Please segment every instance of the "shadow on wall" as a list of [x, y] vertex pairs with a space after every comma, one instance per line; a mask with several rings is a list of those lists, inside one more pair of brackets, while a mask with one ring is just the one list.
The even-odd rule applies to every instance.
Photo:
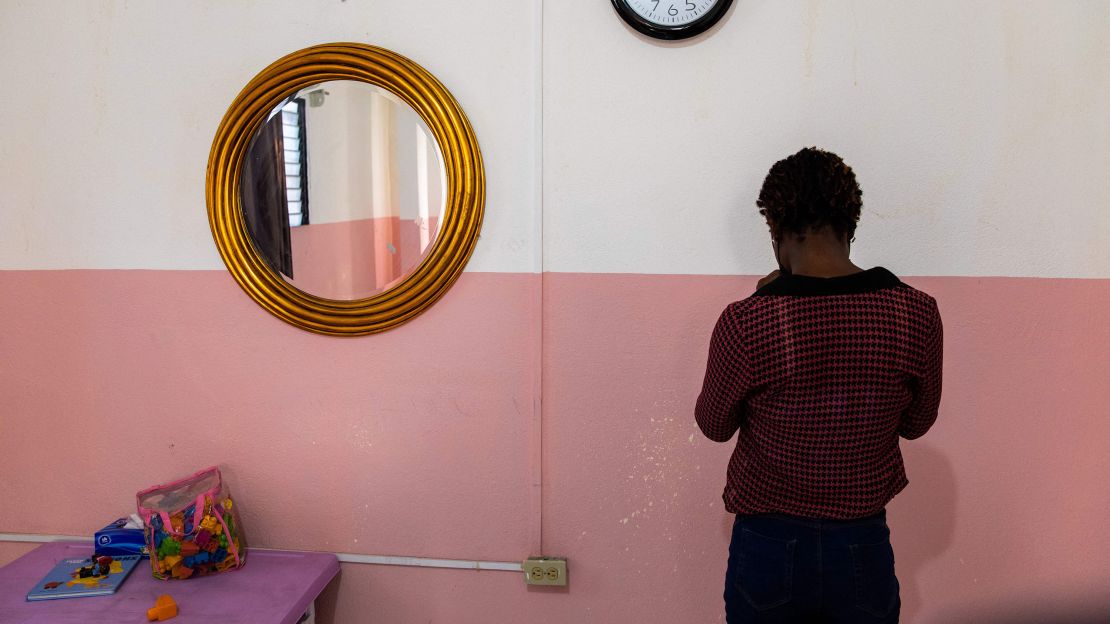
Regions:
[[901, 585], [902, 621], [914, 622], [928, 598], [920, 595], [918, 578], [927, 564], [945, 552], [953, 542], [956, 515], [957, 489], [954, 471], [950, 460], [936, 448], [925, 442], [901, 440], [901, 448], [910, 484], [887, 507], [892, 542], [895, 554], [897, 575]]

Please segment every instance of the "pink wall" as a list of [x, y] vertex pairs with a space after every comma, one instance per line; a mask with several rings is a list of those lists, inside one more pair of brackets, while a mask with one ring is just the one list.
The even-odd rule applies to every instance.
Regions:
[[[487, 309], [520, 310], [531, 306], [530, 276], [466, 276], [451, 295], [414, 322], [370, 339], [327, 338], [301, 331], [263, 312], [222, 272], [64, 271], [56, 272], [0, 272], [0, 312], [17, 331], [5, 332], [3, 350], [9, 356], [1, 379], [4, 400], [0, 500], [19, 502], [0, 506], [0, 530], [40, 533], [87, 534], [134, 505], [134, 492], [146, 485], [220, 461], [237, 492], [253, 545], [460, 558], [516, 558], [528, 548], [528, 535], [489, 529], [491, 516], [515, 526], [529, 524], [527, 499], [515, 494], [528, 488], [528, 476], [516, 467], [528, 451], [528, 421], [518, 416], [530, 403], [529, 319], [525, 315], [491, 316]], [[467, 319], [468, 332], [457, 331], [459, 318]]]
[[[1043, 604], [1080, 595], [1087, 604], [1104, 594], [1110, 580], [1110, 542], [1101, 519], [1110, 508], [1110, 460], [1103, 447], [1110, 434], [1105, 405], [1109, 405], [1110, 327], [1103, 320], [1110, 305], [1110, 281], [982, 278], [917, 278], [907, 280], [936, 296], [946, 321], [946, 388], [936, 428], [919, 441], [901, 443], [911, 485], [889, 508], [907, 622], [986, 621], [958, 615], [1027, 602]], [[629, 609], [649, 621], [715, 622], [731, 520], [719, 501], [730, 444], [717, 445], [701, 437], [690, 417], [704, 370], [709, 329], [726, 302], [752, 292], [753, 278], [556, 274], [546, 276], [545, 458], [545, 538], [549, 551], [570, 553], [583, 591], [594, 594], [593, 606], [607, 614], [595, 621], [633, 622]], [[642, 608], [632, 602], [652, 596]]]
[[[293, 284], [302, 290], [321, 297], [344, 300], [368, 297], [390, 287], [416, 267], [424, 257], [426, 250], [421, 247], [421, 227], [416, 221], [394, 217], [384, 217], [343, 222], [316, 224], [291, 228], [291, 242], [294, 271]], [[429, 225], [429, 244], [433, 243], [439, 220], [432, 218]]]
[[[0, 501], [0, 532], [86, 534], [131, 508], [139, 488], [220, 461], [239, 498], [251, 542], [255, 546], [490, 560], [519, 560], [535, 547], [529, 448], [535, 368], [536, 288], [543, 287], [543, 551], [570, 558], [570, 588], [559, 590], [526, 589], [518, 574], [348, 565], [324, 597], [321, 621], [517, 622], [524, 610], [546, 610], [554, 622], [717, 622], [730, 519], [719, 502], [729, 448], [701, 438], [691, 417], [712, 323], [724, 304], [751, 291], [755, 278], [641, 275], [466, 273], [438, 305], [398, 330], [362, 339], [326, 338], [298, 330], [261, 311], [220, 271], [0, 271], [0, 313], [9, 328], [0, 335]], [[1036, 604], [1077, 614], [1097, 608], [1110, 578], [1110, 537], [1101, 529], [1110, 505], [1107, 405], [1109, 401], [1110, 280], [975, 278], [915, 278], [907, 280], [937, 296], [946, 322], [946, 388], [939, 423], [924, 439], [902, 443], [911, 485], [889, 508], [907, 622], [991, 621]], [[0, 543], [0, 563], [27, 547]]]

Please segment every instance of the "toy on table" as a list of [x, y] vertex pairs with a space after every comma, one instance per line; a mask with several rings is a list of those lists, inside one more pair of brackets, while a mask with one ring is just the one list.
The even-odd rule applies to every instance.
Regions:
[[182, 579], [224, 571], [242, 565], [244, 555], [233, 510], [233, 502], [229, 497], [216, 504], [209, 496], [204, 498], [200, 521], [195, 524], [196, 505], [170, 517], [169, 527], [159, 515], [152, 516], [148, 528], [153, 573], [156, 577]]
[[137, 494], [139, 511], [146, 525], [146, 537], [153, 575], [160, 579], [184, 579], [231, 570], [242, 566], [245, 561], [245, 547], [235, 505], [221, 481], [218, 469], [210, 468], [191, 477], [172, 484], [148, 489]]
[[162, 594], [156, 599], [155, 606], [147, 611], [148, 621], [161, 621], [168, 620], [178, 615], [178, 608], [176, 603], [170, 595]]

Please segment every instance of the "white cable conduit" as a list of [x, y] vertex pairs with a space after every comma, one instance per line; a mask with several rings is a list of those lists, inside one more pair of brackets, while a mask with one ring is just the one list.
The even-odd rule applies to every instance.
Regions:
[[[340, 562], [364, 564], [435, 568], [489, 570], [523, 572], [522, 562], [508, 562], [444, 559], [417, 557], [372, 555], [352, 553], [334, 553]], [[0, 533], [0, 542], [19, 542], [40, 543], [62, 541], [84, 541], [92, 545], [92, 536], [83, 536], [42, 534]], [[250, 548], [247, 550], [276, 550], [264, 548]]]

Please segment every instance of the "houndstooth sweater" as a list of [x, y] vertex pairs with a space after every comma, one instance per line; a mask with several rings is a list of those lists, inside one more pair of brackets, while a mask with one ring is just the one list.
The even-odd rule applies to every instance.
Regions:
[[829, 278], [784, 274], [749, 297], [729, 305], [720, 316], [712, 336], [704, 384], [695, 409], [696, 422], [708, 438], [723, 443], [740, 431], [729, 463], [724, 498], [727, 511], [738, 514], [779, 513], [813, 518], [850, 519], [877, 513], [908, 484], [898, 443], [899, 436], [912, 440], [924, 434], [935, 421], [941, 394], [943, 325], [934, 298], [901, 282], [888, 270], [878, 267], [852, 275]]

